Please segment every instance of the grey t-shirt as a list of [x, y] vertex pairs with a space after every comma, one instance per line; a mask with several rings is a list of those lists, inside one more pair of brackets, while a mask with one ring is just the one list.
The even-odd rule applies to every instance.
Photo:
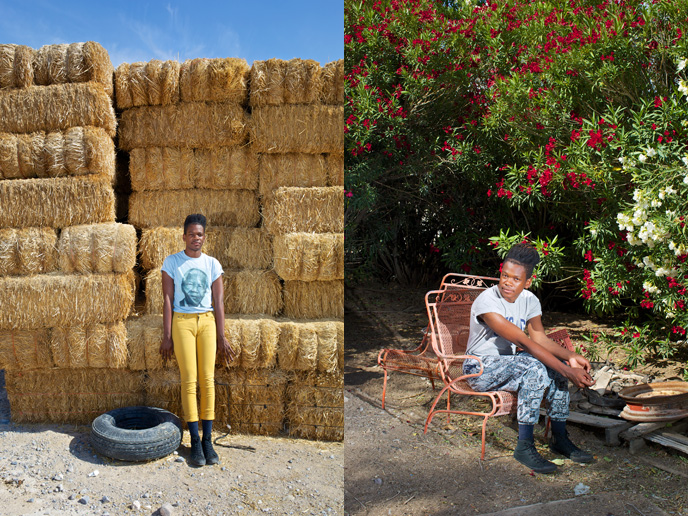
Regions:
[[514, 303], [510, 303], [502, 297], [496, 284], [479, 295], [474, 302], [471, 309], [470, 330], [466, 354], [478, 356], [491, 355], [511, 355], [515, 353], [517, 348], [513, 343], [499, 336], [486, 324], [477, 318], [482, 315], [488, 313], [498, 313], [524, 331], [528, 321], [532, 318], [542, 314], [540, 302], [534, 294], [527, 290], [523, 290]]

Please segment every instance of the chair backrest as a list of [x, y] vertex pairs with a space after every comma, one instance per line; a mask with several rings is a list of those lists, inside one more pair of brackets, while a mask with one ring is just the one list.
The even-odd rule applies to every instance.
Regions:
[[468, 275], [456, 273], [448, 273], [443, 278], [440, 285], [439, 290], [459, 288], [462, 289], [470, 288], [485, 289], [497, 284], [499, 283], [499, 278], [480, 276]]
[[432, 343], [435, 354], [440, 358], [449, 355], [459, 355], [465, 353], [468, 340], [470, 325], [470, 313], [473, 302], [484, 289], [471, 286], [464, 288], [455, 285], [449, 289], [427, 292], [426, 297], [426, 306], [432, 334]]

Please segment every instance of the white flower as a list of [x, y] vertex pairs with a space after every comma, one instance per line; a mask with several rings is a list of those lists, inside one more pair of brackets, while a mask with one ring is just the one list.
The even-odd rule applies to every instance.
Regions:
[[688, 63], [688, 59], [683, 59], [678, 62], [677, 71], [679, 71], [679, 72], [685, 68]]
[[657, 267], [650, 256], [646, 256], [643, 258], [643, 262], [645, 266], [653, 270], [655, 270], [658, 268]]
[[683, 184], [688, 184], [688, 176], [685, 176], [683, 182], [685, 183]]
[[680, 92], [684, 95], [688, 95], [688, 84], [685, 80], [681, 80], [680, 82], [679, 80], [679, 86], [678, 88]]
[[662, 200], [664, 200], [666, 193], [664, 189], [661, 189], [658, 194], [658, 198]]
[[660, 289], [656, 286], [648, 282], [644, 282], [643, 285], [643, 289], [647, 291], [647, 292], [651, 294], [660, 293]]
[[666, 190], [666, 194], [671, 195], [673, 195], [677, 193], [677, 189], [676, 191], [673, 187], [669, 186]]
[[684, 165], [688, 167], [688, 156], [685, 156], [682, 158], [681, 159], [684, 164]]
[[656, 154], [656, 150], [653, 148], [648, 148], [647, 152], [647, 156], [651, 158], [655, 156]]
[[[651, 207], [656, 208], [661, 207], [662, 203], [660, 200], [657, 199], [653, 199], [651, 203]], [[663, 194], [662, 196], [662, 200], [664, 198]]]
[[625, 162], [627, 158], [626, 158], [622, 156], [618, 158], [618, 161], [623, 165]]
[[638, 158], [641, 163], [645, 163], [647, 160], [647, 156], [640, 154]]

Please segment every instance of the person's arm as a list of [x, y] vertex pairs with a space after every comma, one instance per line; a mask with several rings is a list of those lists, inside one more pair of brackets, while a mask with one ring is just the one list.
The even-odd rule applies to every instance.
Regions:
[[160, 352], [164, 362], [171, 359], [173, 349], [172, 332], [171, 328], [172, 324], [173, 305], [174, 295], [174, 282], [167, 272], [162, 271], [163, 308], [163, 336], [160, 348]]
[[527, 322], [528, 336], [535, 342], [550, 352], [556, 357], [562, 360], [569, 362], [569, 366], [573, 368], [580, 368], [585, 369], [589, 373], [591, 369], [591, 364], [586, 358], [572, 351], [566, 349], [557, 343], [548, 338], [542, 325], [541, 316], [537, 316], [532, 318]]
[[224, 302], [224, 289], [222, 276], [220, 276], [212, 283], [211, 288], [216, 325], [217, 335], [217, 347], [219, 356], [227, 362], [231, 362], [236, 358], [234, 351], [226, 338], [224, 329], [225, 325]]
[[586, 370], [581, 368], [573, 368], [566, 365], [556, 356], [546, 348], [530, 339], [523, 331], [500, 314], [492, 312], [481, 314], [480, 318], [496, 333], [500, 336], [516, 345], [530, 354], [551, 369], [558, 372], [571, 381], [579, 388], [592, 385], [594, 382]]

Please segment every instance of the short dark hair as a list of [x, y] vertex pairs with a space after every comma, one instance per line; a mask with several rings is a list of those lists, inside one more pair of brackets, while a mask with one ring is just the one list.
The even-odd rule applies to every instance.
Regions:
[[528, 278], [532, 276], [534, 267], [540, 262], [540, 257], [538, 251], [531, 245], [524, 243], [518, 243], [511, 248], [505, 258], [504, 262], [510, 261], [515, 263], [524, 267]]
[[205, 232], [207, 220], [205, 216], [201, 214], [191, 214], [186, 217], [184, 224], [184, 233], [186, 235], [188, 226], [197, 224], [202, 226]]

